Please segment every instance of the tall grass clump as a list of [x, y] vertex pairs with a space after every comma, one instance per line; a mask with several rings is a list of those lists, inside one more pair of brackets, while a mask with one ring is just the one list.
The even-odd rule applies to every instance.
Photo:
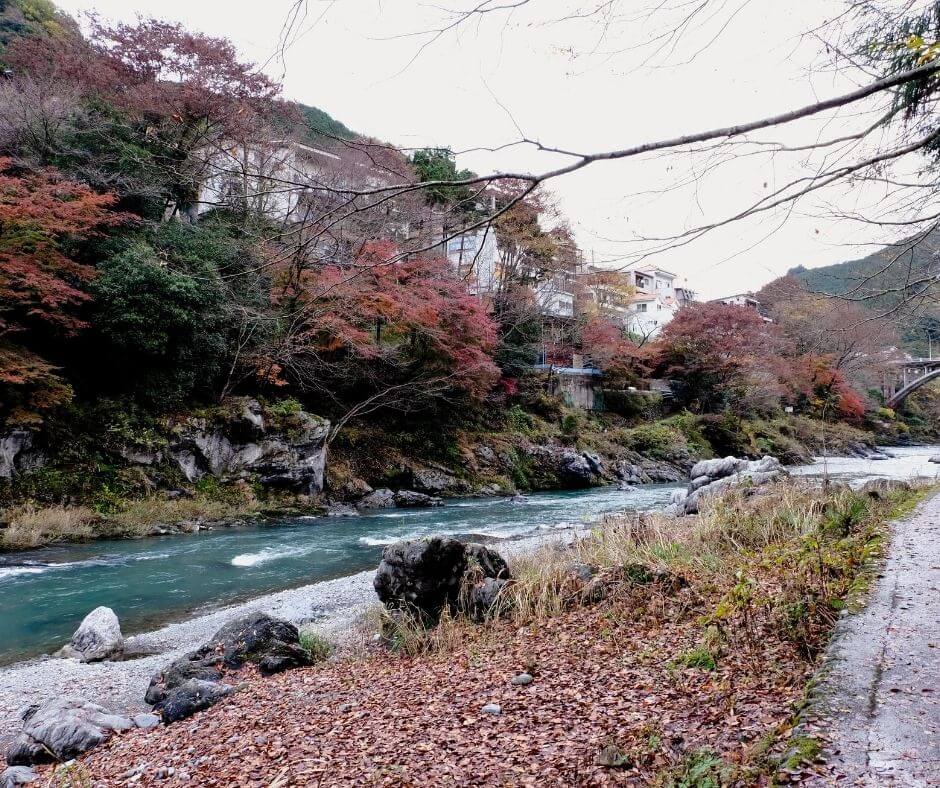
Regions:
[[96, 512], [86, 507], [76, 507], [58, 506], [38, 507], [32, 504], [27, 504], [7, 512], [5, 516], [7, 526], [0, 531], [0, 547], [7, 549], [29, 549], [51, 542], [84, 540], [92, 537], [95, 523], [100, 519]]

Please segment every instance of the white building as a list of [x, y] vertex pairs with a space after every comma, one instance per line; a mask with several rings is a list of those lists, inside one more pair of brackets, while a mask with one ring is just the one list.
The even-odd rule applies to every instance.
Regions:
[[493, 227], [485, 226], [447, 239], [446, 254], [457, 276], [467, 281], [471, 294], [479, 295], [494, 293], [498, 290], [500, 272], [498, 247]]
[[646, 339], [656, 337], [664, 326], [670, 322], [682, 306], [692, 303], [696, 300], [696, 293], [686, 285], [677, 283], [677, 275], [665, 269], [652, 266], [644, 266], [629, 270], [635, 291], [632, 297], [627, 327], [630, 332]]

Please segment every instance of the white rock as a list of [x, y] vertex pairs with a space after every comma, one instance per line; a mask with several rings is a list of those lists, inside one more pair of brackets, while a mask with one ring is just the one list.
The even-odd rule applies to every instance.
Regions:
[[748, 464], [747, 460], [739, 459], [729, 455], [728, 457], [701, 461], [695, 464], [692, 469], [690, 475], [691, 479], [697, 479], [698, 477], [705, 476], [715, 479], [723, 478], [746, 468]]
[[111, 608], [101, 606], [97, 608], [87, 615], [73, 635], [69, 644], [61, 652], [62, 656], [77, 658], [83, 662], [90, 662], [106, 660], [122, 653], [124, 648], [124, 641], [118, 617]]
[[482, 706], [482, 712], [486, 714], [493, 715], [501, 715], [501, 705], [494, 703], [490, 703]]

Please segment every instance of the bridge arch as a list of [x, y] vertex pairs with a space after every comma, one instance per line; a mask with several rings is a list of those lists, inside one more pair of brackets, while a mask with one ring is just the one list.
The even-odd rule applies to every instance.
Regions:
[[896, 409], [904, 402], [909, 395], [925, 384], [939, 377], [940, 377], [940, 367], [930, 371], [903, 387], [887, 400], [886, 404], [888, 408]]

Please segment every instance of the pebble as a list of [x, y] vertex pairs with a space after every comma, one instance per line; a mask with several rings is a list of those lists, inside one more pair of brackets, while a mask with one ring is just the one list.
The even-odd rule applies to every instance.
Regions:
[[495, 715], [501, 715], [501, 705], [494, 703], [490, 703], [482, 706], [482, 712], [486, 714]]
[[156, 770], [155, 775], [157, 779], [167, 779], [174, 776], [176, 772], [175, 768], [171, 767], [162, 767]]
[[515, 685], [527, 685], [533, 682], [534, 680], [533, 676], [526, 672], [524, 672], [517, 675], [512, 678], [511, 683]]

